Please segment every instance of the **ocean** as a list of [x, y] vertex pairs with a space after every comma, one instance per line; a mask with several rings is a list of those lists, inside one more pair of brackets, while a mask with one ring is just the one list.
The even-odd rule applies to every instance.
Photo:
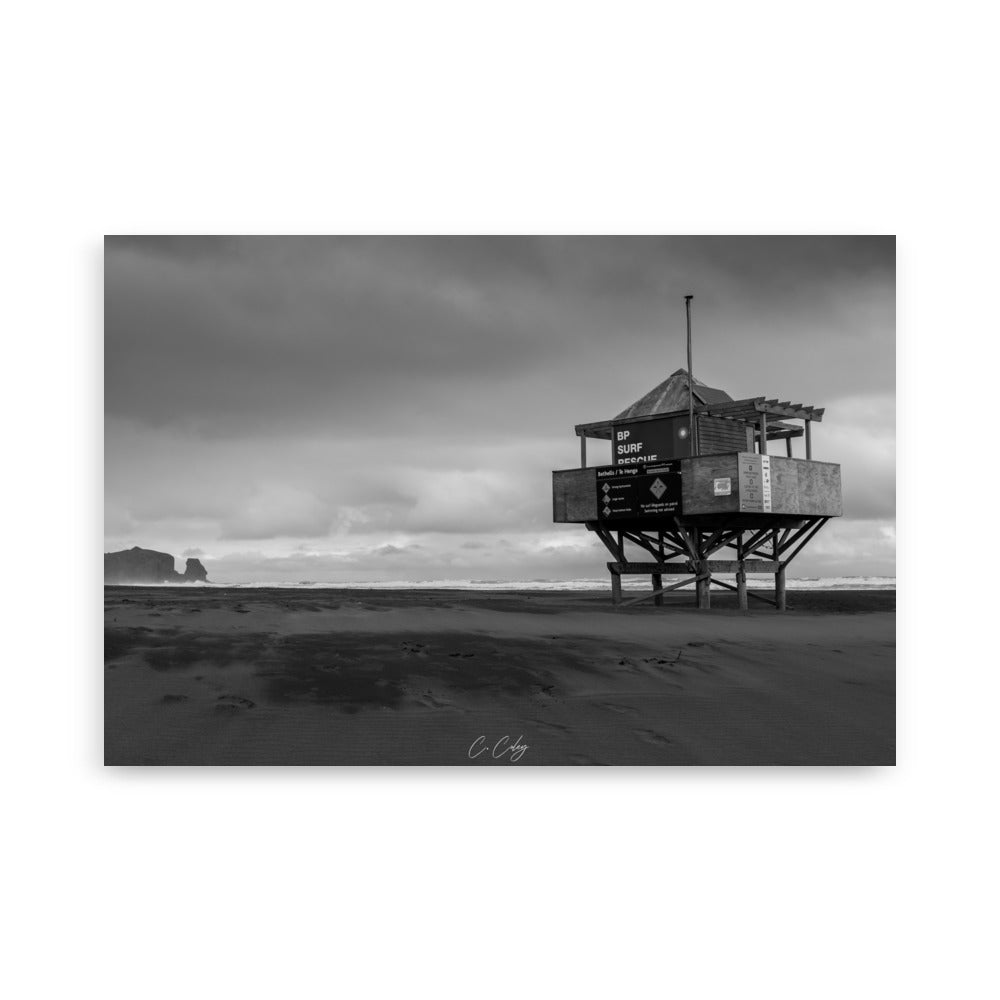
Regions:
[[[170, 587], [192, 587], [262, 589], [267, 588], [298, 589], [407, 590], [435, 590], [446, 589], [492, 591], [579, 591], [610, 590], [609, 575], [598, 578], [513, 580], [461, 579], [359, 581], [283, 581], [228, 582], [161, 584]], [[840, 576], [836, 577], [789, 577], [786, 581], [786, 590], [896, 590], [896, 577], [870, 576]], [[650, 586], [649, 576], [624, 576], [623, 590], [647, 591]], [[748, 588], [766, 590], [774, 587], [774, 575], [748, 575]], [[719, 573], [716, 578], [735, 585], [735, 575]], [[664, 575], [664, 583], [678, 582], [684, 577]], [[695, 588], [693, 583], [680, 589]]]

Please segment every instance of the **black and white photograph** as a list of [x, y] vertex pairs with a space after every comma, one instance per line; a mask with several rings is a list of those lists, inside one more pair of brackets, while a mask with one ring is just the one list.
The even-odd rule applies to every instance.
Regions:
[[895, 761], [895, 241], [892, 236], [518, 237], [109, 236], [105, 243], [105, 761], [112, 765], [892, 765]]
[[61, 1000], [97, 991], [104, 1000], [421, 1000], [876, 1000], [995, 996], [997, 675], [992, 538], [996, 250], [995, 36], [988, 8], [961, 0], [945, 9], [880, 0], [836, 4], [488, 2], [70, 4], [14, 5], [5, 20], [4, 439], [4, 954], [0, 990], [19, 1000]]

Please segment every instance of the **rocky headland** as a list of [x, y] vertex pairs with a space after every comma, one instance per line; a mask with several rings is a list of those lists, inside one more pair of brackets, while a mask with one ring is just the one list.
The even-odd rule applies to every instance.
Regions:
[[175, 558], [169, 554], [141, 548], [137, 546], [127, 550], [104, 554], [104, 584], [151, 584], [197, 582], [207, 582], [207, 572], [198, 558], [187, 558], [184, 573], [175, 572]]

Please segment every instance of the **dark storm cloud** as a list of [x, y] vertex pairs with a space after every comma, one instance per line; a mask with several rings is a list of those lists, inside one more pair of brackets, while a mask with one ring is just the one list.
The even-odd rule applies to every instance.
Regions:
[[[826, 392], [847, 376], [854, 388], [891, 388], [891, 339], [872, 337], [874, 322], [892, 326], [892, 240], [719, 238], [667, 240], [647, 238], [256, 239], [180, 242], [172, 238], [145, 246], [141, 240], [110, 241], [106, 265], [106, 406], [109, 414], [148, 423], [188, 425], [207, 435], [269, 434], [327, 423], [358, 433], [386, 434], [409, 428], [471, 436], [496, 433], [499, 420], [516, 429], [610, 416], [684, 361], [682, 293], [696, 293], [697, 371], [739, 395]], [[793, 371], [797, 388], [786, 387]]]

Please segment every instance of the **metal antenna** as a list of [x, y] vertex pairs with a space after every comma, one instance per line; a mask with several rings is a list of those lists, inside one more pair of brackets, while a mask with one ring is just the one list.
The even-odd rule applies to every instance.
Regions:
[[689, 400], [689, 437], [692, 456], [697, 454], [695, 435], [693, 404], [694, 393], [693, 384], [692, 353], [691, 301], [694, 295], [685, 295], [685, 301], [687, 325], [687, 357]]

